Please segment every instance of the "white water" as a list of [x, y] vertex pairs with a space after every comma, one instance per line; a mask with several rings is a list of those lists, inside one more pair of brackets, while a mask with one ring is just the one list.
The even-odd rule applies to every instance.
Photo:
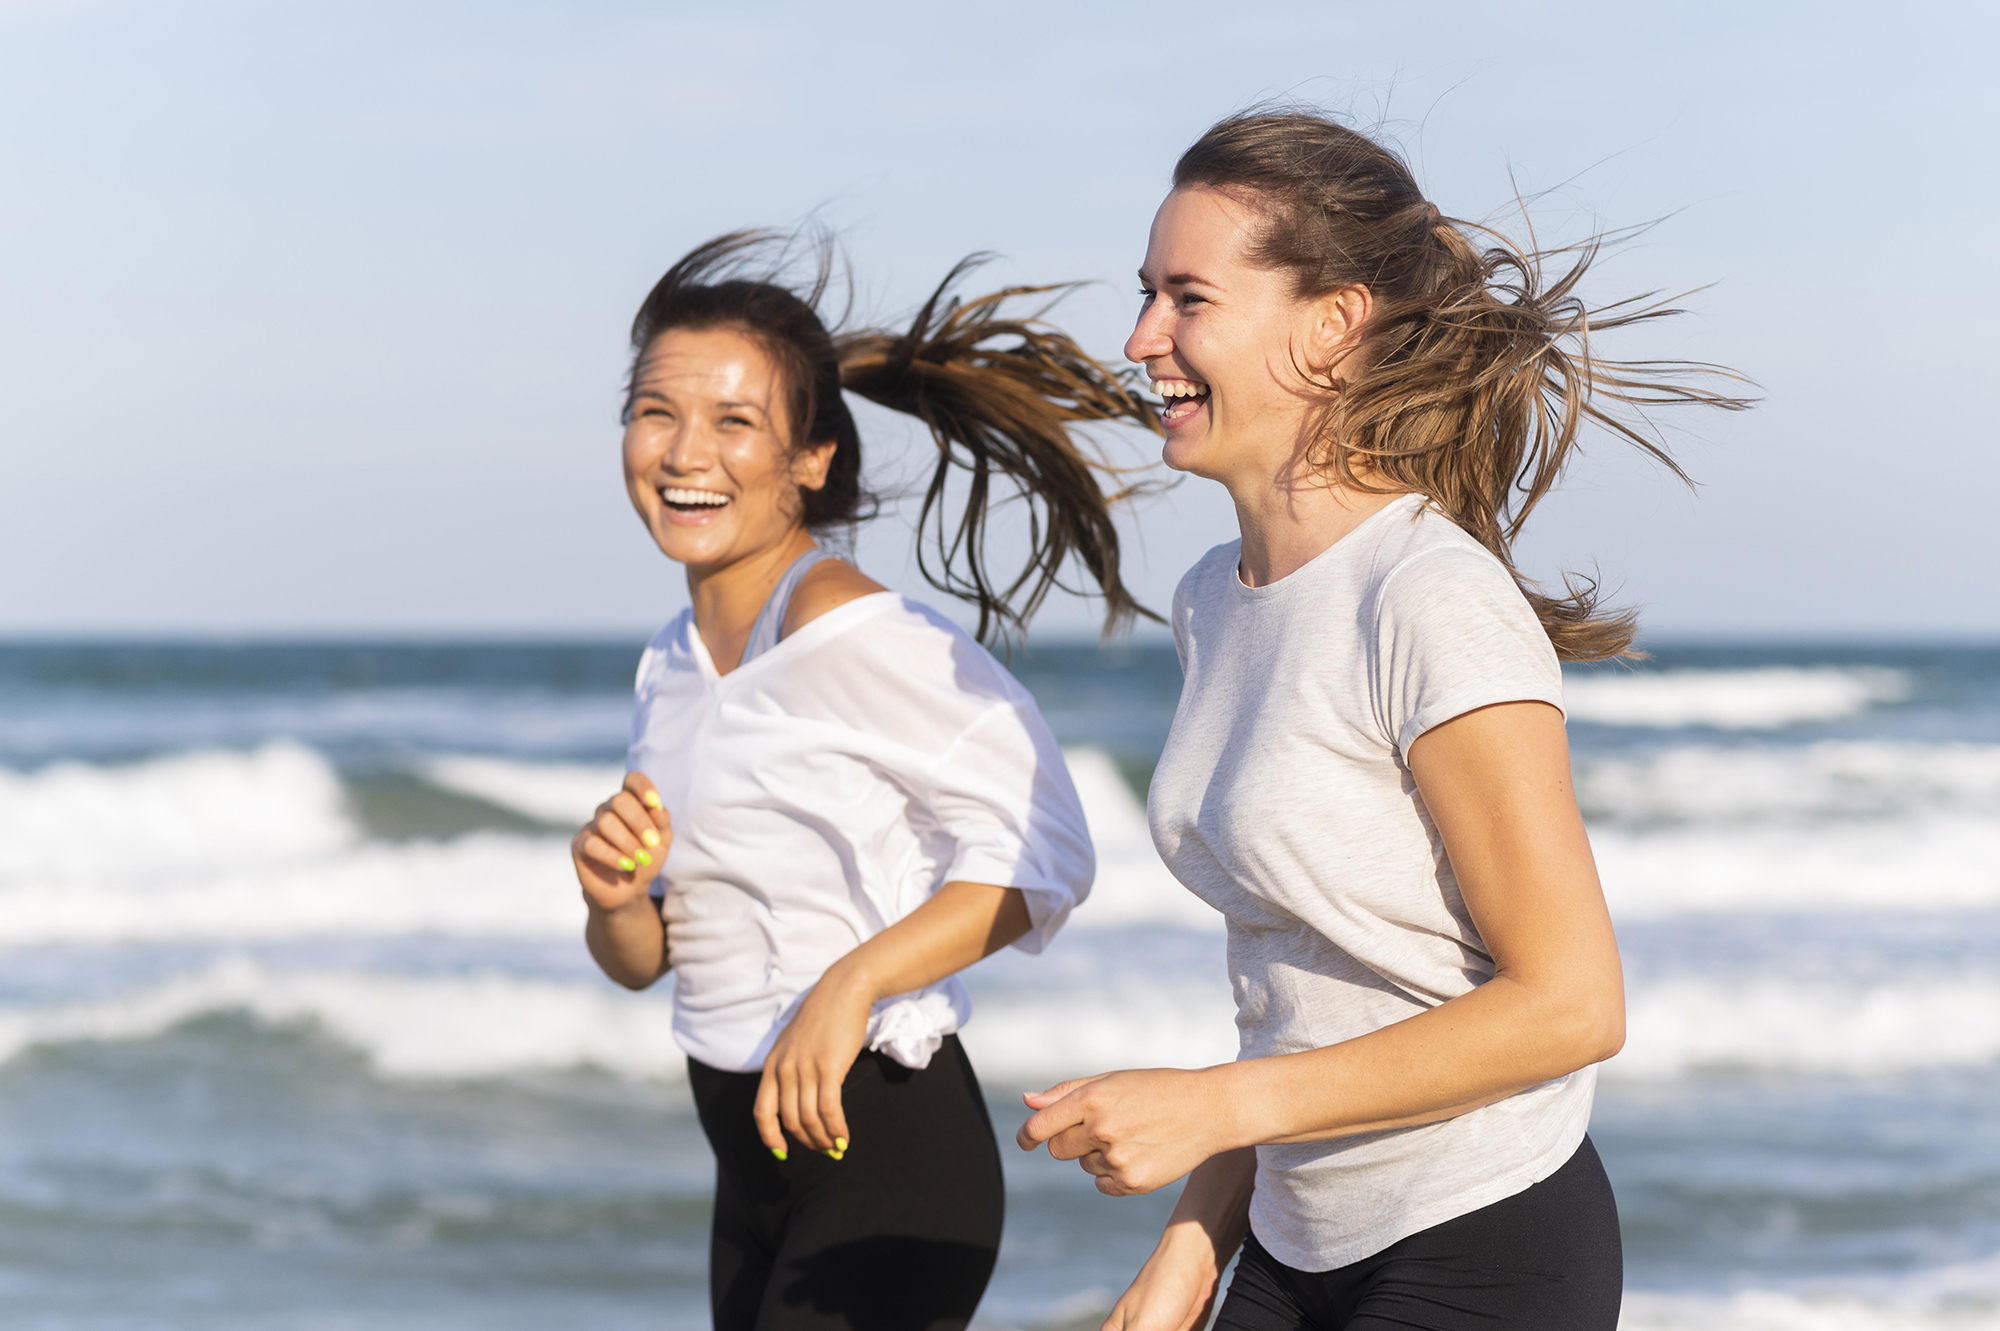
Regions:
[[1617, 919], [1637, 920], [1698, 913], [1731, 912], [1811, 913], [1860, 910], [1931, 911], [2000, 907], [2000, 817], [1920, 817], [1806, 827], [1695, 827], [1642, 833], [1600, 828], [1592, 832], [1592, 843], [1608, 901]]
[[1627, 673], [1601, 671], [1569, 674], [1564, 681], [1564, 703], [1571, 720], [1610, 725], [1656, 728], [1704, 727], [1745, 730], [1773, 730], [1808, 722], [1833, 720], [1859, 713], [1876, 704], [1904, 700], [1911, 692], [1909, 676], [1893, 669], [1824, 667], [1766, 667], [1750, 669], [1684, 669]]
[[[204, 1014], [239, 1013], [274, 1029], [309, 1023], [360, 1052], [385, 1076], [452, 1079], [590, 1066], [633, 1077], [679, 1079], [682, 1059], [671, 1037], [669, 999], [664, 989], [633, 995], [599, 979], [528, 979], [494, 972], [417, 976], [334, 967], [278, 966], [234, 955], [185, 975], [93, 1000], [0, 1008], [0, 1063], [33, 1046], [150, 1038]], [[1985, 1065], [2000, 1061], [2000, 978], [1962, 978], [1867, 986], [1764, 981], [1745, 984], [1681, 981], [1635, 986], [1629, 996], [1627, 1049], [1604, 1068], [1606, 1076], [1627, 1081], [1667, 1079], [1702, 1070], [1878, 1076], [1929, 1068]], [[1093, 991], [996, 991], [981, 984], [965, 1042], [986, 1077], [1002, 1084], [1040, 1084], [1119, 1066], [1200, 1067], [1234, 1059], [1236, 1048], [1231, 997], [1218, 965], [1191, 973], [1166, 973]], [[1101, 934], [1091, 944], [1106, 950], [1128, 945], [1119, 935]]]
[[1700, 821], [1713, 824], [1894, 815], [1926, 811], [1981, 811], [2000, 815], [2000, 744], [1829, 741], [1796, 747], [1685, 745], [1637, 758], [1598, 758], [1578, 761], [1575, 777], [1579, 800], [1590, 815], [1628, 822]]
[[[63, 942], [246, 940], [431, 933], [480, 937], [573, 937], [581, 919], [561, 837], [479, 833], [450, 840], [390, 844], [360, 839], [335, 771], [313, 750], [281, 742], [247, 752], [204, 752], [126, 766], [57, 765], [27, 774], [0, 772], [0, 948]], [[1827, 744], [1741, 755], [1701, 745], [1639, 759], [1605, 759], [1579, 767], [1579, 789], [1603, 817], [1592, 838], [1613, 912], [1625, 922], [1713, 912], [1941, 911], [2000, 906], [2000, 747], [1987, 745]], [[1153, 851], [1142, 808], [1103, 753], [1077, 748], [1067, 755], [1099, 850], [1099, 881], [1073, 923], [1079, 932], [1149, 923], [1216, 933], [1220, 919], [1172, 880]], [[424, 768], [436, 782], [554, 823], [579, 822], [620, 777], [614, 767], [450, 758]], [[1730, 819], [1732, 808], [1767, 815]], [[1876, 816], [1842, 816], [1864, 805]]]
[[248, 752], [201, 751], [117, 767], [65, 762], [25, 774], [0, 769], [0, 884], [27, 877], [74, 882], [138, 869], [168, 873], [241, 866], [293, 864], [350, 846], [359, 834], [346, 814], [340, 778], [319, 754], [294, 742], [274, 742]]
[[1619, 1331], [2000, 1331], [2000, 1258], [1923, 1268], [1893, 1276], [1830, 1278], [1800, 1283], [1796, 1288], [1752, 1288], [1724, 1295], [1691, 1295], [1635, 1290], [1626, 1293]]

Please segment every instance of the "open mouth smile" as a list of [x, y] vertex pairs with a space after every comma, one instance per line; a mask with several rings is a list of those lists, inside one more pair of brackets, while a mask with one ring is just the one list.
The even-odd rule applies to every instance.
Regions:
[[1169, 378], [1151, 380], [1152, 390], [1167, 403], [1159, 418], [1163, 426], [1170, 428], [1194, 416], [1206, 402], [1211, 391], [1208, 386], [1188, 379]]
[[732, 501], [729, 496], [712, 491], [678, 486], [660, 486], [657, 491], [663, 505], [670, 514], [692, 517], [706, 517], [728, 506]]

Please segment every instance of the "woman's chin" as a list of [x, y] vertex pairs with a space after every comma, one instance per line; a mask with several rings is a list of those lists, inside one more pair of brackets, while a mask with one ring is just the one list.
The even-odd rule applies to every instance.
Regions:
[[1212, 447], [1206, 431], [1198, 433], [1190, 428], [1168, 435], [1163, 445], [1161, 456], [1164, 464], [1171, 469], [1204, 477], [1210, 475], [1210, 468], [1204, 466], [1205, 462], [1212, 461]]
[[720, 530], [716, 527], [691, 527], [660, 521], [653, 526], [654, 539], [661, 552], [671, 560], [697, 569], [725, 562], [734, 544], [732, 533]]

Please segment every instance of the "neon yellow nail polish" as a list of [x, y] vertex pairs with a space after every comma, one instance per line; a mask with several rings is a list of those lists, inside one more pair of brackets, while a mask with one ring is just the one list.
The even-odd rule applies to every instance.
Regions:
[[636, 868], [634, 861], [628, 857], [621, 857], [618, 863], [619, 868], [624, 872], [629, 873], [634, 872]]
[[661, 799], [657, 792], [648, 790], [643, 797], [643, 802], [646, 806], [657, 810], [663, 807]]
[[835, 1148], [838, 1153], [844, 1154], [848, 1146], [848, 1139], [844, 1137], [837, 1137], [835, 1140]]
[[636, 851], [637, 860], [641, 863], [648, 866], [652, 864], [651, 856], [644, 850]]
[[777, 1160], [781, 1162], [787, 1161], [788, 1153], [785, 1149], [779, 1148], [771, 1148], [772, 1153]]
[[649, 828], [642, 833], [642, 840], [650, 847], [658, 847], [661, 842], [661, 838], [657, 832]]

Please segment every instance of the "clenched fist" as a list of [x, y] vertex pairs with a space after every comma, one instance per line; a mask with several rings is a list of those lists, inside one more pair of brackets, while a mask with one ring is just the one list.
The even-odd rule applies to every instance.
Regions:
[[575, 871], [587, 902], [600, 911], [616, 912], [647, 896], [651, 883], [663, 865], [672, 841], [671, 818], [651, 780], [639, 771], [627, 774], [621, 790], [598, 806], [593, 819], [577, 832], [570, 845]]

